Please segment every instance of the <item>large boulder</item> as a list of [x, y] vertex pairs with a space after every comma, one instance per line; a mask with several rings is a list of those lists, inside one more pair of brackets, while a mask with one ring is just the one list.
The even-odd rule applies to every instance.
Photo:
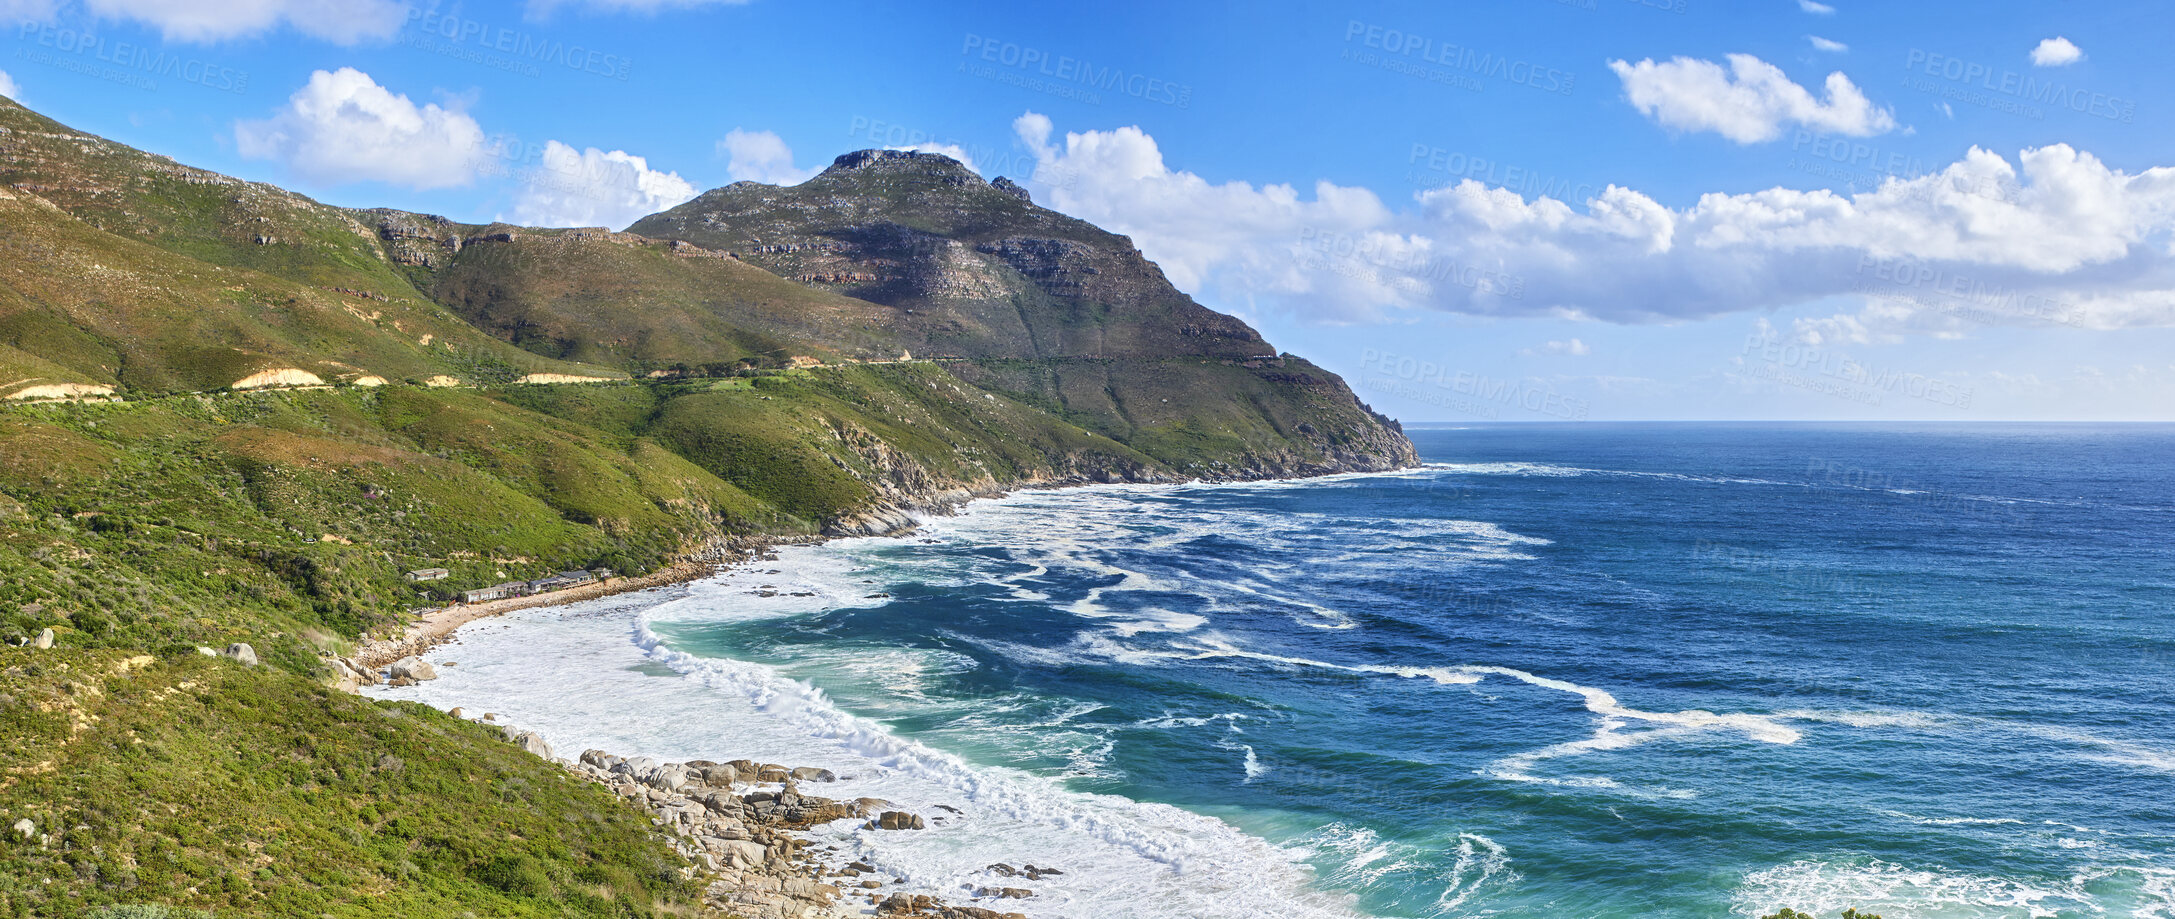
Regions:
[[509, 740], [531, 753], [545, 760], [551, 760], [555, 758], [552, 750], [540, 735], [532, 731], [518, 731], [510, 726], [503, 729]]
[[639, 781], [660, 791], [678, 792], [690, 784], [690, 775], [685, 766], [675, 763], [669, 763], [660, 766], [638, 777]]
[[613, 774], [625, 775], [637, 781], [641, 781], [642, 777], [654, 771], [659, 765], [658, 761], [651, 757], [640, 755], [618, 760], [608, 767], [608, 771]]
[[925, 821], [921, 816], [901, 811], [885, 811], [873, 824], [873, 828], [883, 830], [920, 830], [926, 827]]
[[237, 642], [229, 645], [221, 652], [221, 656], [247, 666], [258, 666], [258, 658], [252, 646], [246, 643]]
[[797, 781], [826, 783], [837, 781], [837, 776], [831, 770], [813, 767], [801, 767], [791, 770], [791, 777]]
[[346, 658], [334, 658], [333, 665], [336, 678], [350, 680], [359, 686], [375, 685], [378, 681], [378, 676], [374, 671], [357, 666]]
[[56, 639], [54, 631], [50, 628], [44, 628], [32, 642], [33, 647], [39, 649], [48, 649], [53, 647]]
[[405, 657], [391, 665], [389, 672], [394, 680], [405, 679], [419, 682], [436, 679], [437, 675], [433, 666], [418, 657]]

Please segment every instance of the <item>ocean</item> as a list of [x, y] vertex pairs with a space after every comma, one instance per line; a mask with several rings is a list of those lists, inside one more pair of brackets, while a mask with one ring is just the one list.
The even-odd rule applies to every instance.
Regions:
[[1898, 917], [2175, 917], [2175, 427], [2151, 425], [1576, 425], [1478, 425], [1410, 432], [1428, 465], [1401, 473], [1248, 484], [1104, 487], [1020, 493], [930, 520], [914, 535], [805, 546], [706, 581], [478, 622], [437, 652], [440, 680], [376, 694], [483, 712], [540, 732], [558, 750], [829, 766], [845, 778], [817, 794], [884, 797], [932, 818], [925, 832], [819, 829], [841, 858], [870, 861], [905, 889], [966, 901], [997, 862], [1063, 869], [1002, 906], [1040, 917], [1754, 917], [1788, 907], [1830, 917], [1847, 906]]

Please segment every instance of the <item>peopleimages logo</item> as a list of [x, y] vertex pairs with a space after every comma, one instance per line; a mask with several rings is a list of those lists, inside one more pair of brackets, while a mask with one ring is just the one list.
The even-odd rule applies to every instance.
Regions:
[[1955, 409], [1970, 409], [1974, 390], [1938, 378], [1866, 364], [1841, 353], [1779, 338], [1768, 332], [1754, 332], [1747, 336], [1743, 354], [1756, 357], [1762, 363], [1748, 368], [1748, 375], [1872, 405], [1880, 404], [1882, 394], [1900, 395]]
[[164, 78], [223, 92], [242, 93], [248, 88], [248, 72], [128, 42], [110, 42], [90, 32], [26, 21], [19, 29], [19, 40], [45, 50], [33, 50], [19, 45], [15, 57], [155, 92], [158, 79]]
[[[1040, 48], [966, 32], [960, 53], [965, 57], [1019, 71], [1008, 80], [989, 67], [969, 70], [975, 76], [1007, 82], [1018, 82], [1027, 88], [1073, 97], [1082, 89], [1129, 96], [1143, 101], [1188, 108], [1194, 88], [1187, 85], [1112, 66], [1099, 66], [1086, 60], [1065, 55], [1054, 55]], [[1080, 99], [1092, 103], [1100, 101], [1090, 96]]]
[[631, 60], [620, 55], [570, 44], [512, 28], [492, 26], [482, 21], [410, 6], [408, 13], [410, 32], [402, 37], [402, 42], [416, 48], [532, 77], [541, 75], [541, 64], [625, 81], [631, 74]]
[[1913, 48], [1906, 57], [1906, 69], [1968, 88], [2009, 98], [1997, 99], [1970, 93], [1949, 92], [1933, 86], [1913, 83], [1913, 88], [1966, 102], [2037, 118], [2041, 114], [2018, 102], [2046, 106], [2134, 124], [2136, 101], [2044, 80], [2037, 77], [1933, 52]]
[[1498, 379], [1468, 371], [1452, 371], [1447, 365], [1366, 347], [1362, 352], [1360, 368], [1410, 384], [1406, 386], [1387, 385], [1389, 380], [1370, 381], [1370, 388], [1442, 404], [1439, 398], [1430, 398], [1417, 387], [1430, 386], [1441, 392], [1465, 398], [1458, 401], [1483, 409], [1472, 413], [1495, 417], [1489, 409], [1496, 406], [1516, 408], [1532, 413], [1574, 420], [1584, 420], [1590, 410], [1586, 400], [1568, 396], [1546, 385], [1536, 387], [1520, 381]]
[[1546, 92], [1567, 95], [1575, 88], [1575, 75], [1522, 60], [1516, 60], [1423, 35], [1354, 20], [1348, 22], [1345, 43], [1361, 45], [1362, 50], [1356, 55], [1348, 48], [1345, 57], [1364, 64], [1383, 66], [1384, 62], [1374, 59], [1366, 49], [1447, 68], [1450, 74], [1474, 74], [1503, 80]]

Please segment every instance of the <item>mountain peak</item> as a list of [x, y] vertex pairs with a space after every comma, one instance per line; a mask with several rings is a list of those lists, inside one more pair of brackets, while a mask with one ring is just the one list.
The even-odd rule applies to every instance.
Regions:
[[940, 154], [908, 150], [879, 148], [859, 150], [838, 156], [821, 175], [827, 177], [856, 172], [874, 172], [878, 173], [942, 175], [947, 177], [971, 179], [976, 183], [982, 183], [981, 177], [956, 159]]

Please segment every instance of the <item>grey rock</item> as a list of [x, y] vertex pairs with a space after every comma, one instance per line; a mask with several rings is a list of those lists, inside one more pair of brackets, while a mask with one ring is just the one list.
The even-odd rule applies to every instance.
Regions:
[[390, 676], [396, 679], [404, 678], [418, 682], [436, 679], [438, 675], [430, 664], [417, 657], [410, 656], [395, 662], [390, 669]]
[[221, 652], [221, 656], [233, 660], [246, 666], [258, 666], [258, 659], [253, 647], [246, 643], [237, 642], [229, 645]]
[[899, 811], [884, 811], [875, 822], [874, 828], [884, 830], [918, 830], [925, 829], [925, 820], [918, 815]]
[[511, 727], [501, 728], [510, 740], [529, 752], [548, 761], [555, 758], [551, 749], [541, 736], [532, 731], [518, 731]]
[[34, 838], [36, 834], [35, 824], [30, 820], [26, 818], [17, 820], [12, 826], [13, 831], [20, 835], [26, 840]]
[[642, 782], [661, 791], [677, 791], [689, 784], [690, 777], [687, 769], [679, 764], [665, 764], [647, 772], [639, 777]]
[[56, 639], [55, 634], [51, 628], [44, 628], [32, 642], [33, 648], [48, 649], [53, 647]]
[[813, 767], [802, 767], [793, 769], [790, 774], [794, 780], [806, 782], [836, 782], [837, 776], [831, 770]]

